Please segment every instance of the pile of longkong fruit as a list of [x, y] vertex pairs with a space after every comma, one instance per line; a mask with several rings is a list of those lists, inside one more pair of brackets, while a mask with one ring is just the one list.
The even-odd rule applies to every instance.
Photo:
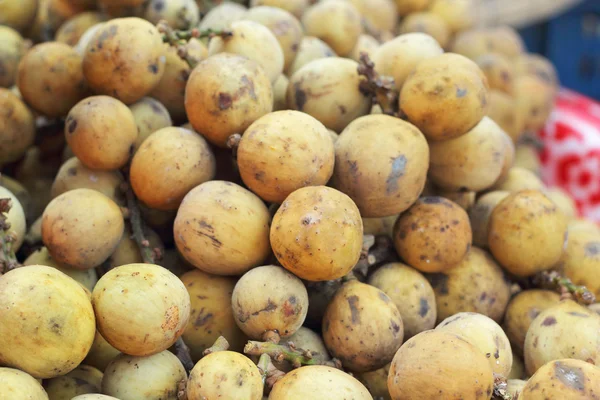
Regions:
[[536, 133], [550, 117], [559, 85], [555, 69], [546, 59], [526, 52], [521, 38], [511, 27], [478, 27], [473, 0], [256, 0], [246, 3], [182, 0], [8, 0], [0, 1], [0, 315], [0, 400], [194, 400], [537, 399], [600, 399], [600, 302], [600, 228], [578, 217], [574, 201], [563, 191], [545, 186], [540, 177]]

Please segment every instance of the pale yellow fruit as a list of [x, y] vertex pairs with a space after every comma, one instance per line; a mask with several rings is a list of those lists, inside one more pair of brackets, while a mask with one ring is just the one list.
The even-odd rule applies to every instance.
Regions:
[[30, 375], [17, 369], [0, 367], [0, 400], [49, 400], [48, 394], [44, 390], [40, 383]]
[[15, 195], [10, 191], [4, 187], [0, 187], [0, 198], [5, 199], [10, 199], [10, 203], [11, 207], [7, 214], [5, 212], [6, 221], [10, 226], [9, 233], [14, 237], [14, 241], [11, 245], [11, 249], [15, 252], [19, 250], [23, 242], [26, 231], [26, 218], [25, 213], [21, 204]]

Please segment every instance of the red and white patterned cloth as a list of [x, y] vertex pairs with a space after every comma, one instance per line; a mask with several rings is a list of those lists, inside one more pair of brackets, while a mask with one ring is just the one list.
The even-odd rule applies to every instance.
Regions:
[[563, 88], [559, 93], [555, 109], [544, 130], [539, 133], [540, 137], [544, 143], [544, 149], [541, 154], [542, 168], [542, 178], [548, 186], [557, 186], [562, 188], [573, 196], [582, 215], [600, 224], [600, 103], [579, 94]]

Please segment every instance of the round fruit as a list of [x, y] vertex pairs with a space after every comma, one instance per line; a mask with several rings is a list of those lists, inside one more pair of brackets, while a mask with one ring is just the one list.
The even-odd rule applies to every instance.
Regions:
[[177, 400], [180, 382], [184, 381], [187, 376], [186, 372], [182, 364], [174, 354], [168, 351], [164, 351], [145, 357], [139, 357], [122, 354], [113, 359], [106, 369], [102, 382], [102, 393], [122, 399], [135, 399], [142, 397], [148, 399]]
[[[360, 91], [360, 84], [364, 79], [357, 73], [358, 63], [352, 60], [336, 57], [328, 57], [312, 61], [294, 73], [291, 77], [287, 95], [287, 103], [289, 108], [307, 113], [320, 121], [329, 129], [340, 132], [349, 124], [358, 117], [368, 114], [371, 108], [371, 98]], [[327, 2], [318, 4], [331, 4]]]
[[7, 26], [0, 25], [0, 87], [10, 88], [15, 83], [18, 65], [26, 50], [26, 46], [22, 36], [15, 30]]
[[354, 280], [344, 284], [337, 292], [327, 307], [323, 320], [322, 334], [325, 344], [332, 356], [340, 360], [345, 368], [358, 372], [372, 371], [380, 368], [389, 363], [402, 344], [404, 335], [403, 322], [399, 310], [389, 297], [382, 291], [374, 287]]
[[287, 269], [302, 279], [313, 281], [333, 280], [345, 276], [358, 262], [362, 247], [363, 226], [358, 208], [348, 196], [334, 189], [323, 186], [313, 186], [297, 190], [287, 197], [274, 216], [270, 232], [270, 239], [273, 252], [281, 264]]
[[549, 362], [543, 366], [530, 378], [520, 394], [519, 399], [526, 400], [542, 400], [550, 398], [555, 399], [585, 400], [595, 398], [600, 390], [600, 369], [594, 365], [583, 361], [571, 359], [561, 359], [555, 361]]
[[518, 121], [524, 124], [524, 131], [536, 132], [544, 127], [554, 107], [554, 88], [536, 77], [527, 75], [517, 77], [514, 84], [514, 96], [516, 103], [517, 117]]
[[288, 337], [295, 333], [303, 324], [308, 310], [308, 294], [302, 281], [281, 267], [271, 265], [254, 268], [243, 275], [236, 284], [232, 296], [232, 304], [235, 321], [242, 331], [252, 339], [261, 339], [266, 332], [276, 332], [282, 337]]
[[117, 356], [122, 353], [112, 346], [102, 337], [100, 333], [97, 330], [91, 348], [83, 362], [86, 365], [92, 366], [104, 372], [109, 363]]
[[127, 163], [135, 145], [138, 135], [137, 127], [133, 115], [127, 106], [117, 99], [107, 96], [92, 96], [81, 101], [70, 110], [65, 125], [65, 134], [68, 145], [85, 166], [92, 169], [105, 170], [111, 170], [121, 168]]
[[161, 35], [156, 27], [149, 22], [139, 18], [118, 18], [107, 22], [96, 32], [86, 49], [83, 60], [83, 72], [89, 85], [96, 93], [113, 96], [127, 104], [131, 104], [145, 96], [159, 83], [165, 67], [165, 53]]
[[486, 76], [489, 84], [491, 90], [499, 90], [509, 94], [511, 94], [513, 90], [514, 74], [514, 67], [510, 59], [497, 53], [490, 53], [483, 55], [474, 60], [478, 65]]
[[538, 176], [529, 170], [524, 168], [515, 166], [511, 168], [505, 178], [501, 180], [494, 186], [494, 190], [498, 190], [512, 192], [516, 192], [528, 189], [531, 190], [542, 190], [545, 188], [544, 184]]
[[422, 197], [411, 208], [400, 216], [394, 227], [394, 244], [399, 255], [407, 264], [423, 272], [441, 272], [446, 271], [454, 267], [462, 261], [471, 248], [472, 236], [468, 215], [460, 206], [449, 200], [439, 197]]
[[289, 12], [298, 18], [300, 18], [306, 9], [309, 5], [309, 0], [251, 0], [250, 5], [252, 8], [260, 6], [268, 6], [280, 8], [285, 10]]
[[437, 311], [437, 318], [438, 322], [460, 312], [476, 312], [487, 316], [497, 322], [501, 321], [510, 297], [510, 284], [504, 277], [502, 270], [488, 253], [474, 246], [462, 262], [451, 270], [441, 273], [427, 275], [436, 295]]
[[326, 394], [328, 400], [345, 400], [349, 398], [356, 400], [371, 400], [372, 396], [368, 391], [357, 379], [346, 373], [338, 369], [319, 365], [313, 366], [305, 366], [294, 370], [288, 373], [274, 385], [272, 390], [269, 396], [269, 400], [300, 400], [321, 398]]
[[7, 222], [10, 226], [9, 232], [12, 236], [14, 240], [11, 244], [11, 251], [17, 252], [21, 246], [24, 240], [26, 232], [26, 215], [20, 202], [14, 194], [4, 187], [0, 187], [0, 199], [10, 199], [10, 205], [11, 207], [8, 213], [4, 213]]
[[34, 116], [21, 99], [9, 90], [0, 87], [0, 163], [4, 164], [16, 161], [22, 157], [30, 146], [34, 143], [35, 135], [35, 123]]
[[190, 297], [182, 282], [173, 274], [165, 268], [151, 264], [129, 264], [109, 270], [97, 283], [92, 294], [92, 301], [96, 315], [98, 330], [109, 343], [123, 353], [136, 356], [143, 356], [156, 354], [170, 347], [184, 331], [190, 317]]
[[261, 264], [269, 254], [269, 228], [270, 216], [266, 205], [253, 193], [231, 182], [219, 181], [211, 181], [202, 184], [191, 190], [184, 198], [178, 210], [173, 229], [177, 248], [188, 262], [205, 272], [218, 275], [241, 275], [248, 270]]
[[379, 400], [389, 400], [391, 399], [387, 383], [391, 363], [379, 369], [374, 371], [355, 374], [355, 377], [362, 383], [363, 383], [373, 397]]
[[208, 30], [210, 29], [216, 31], [229, 29], [233, 22], [243, 19], [247, 11], [246, 7], [237, 3], [226, 1], [210, 9], [202, 19], [197, 27], [201, 31]]
[[585, 286], [600, 299], [600, 234], [589, 233], [584, 231], [575, 232], [569, 232], [569, 235], [565, 252], [559, 264], [559, 270], [563, 276], [570, 279], [576, 284]]
[[[296, 347], [294, 348], [311, 351], [312, 359], [320, 361], [327, 361], [332, 360], [321, 336], [309, 328], [304, 327], [300, 327], [294, 334], [283, 339], [281, 343], [292, 343]], [[276, 368], [286, 372], [288, 372], [295, 368], [290, 363], [285, 361], [281, 362], [273, 361]]]
[[89, 11], [80, 13], [70, 18], [62, 24], [55, 34], [55, 39], [57, 42], [64, 43], [72, 47], [76, 46], [81, 38], [88, 29], [97, 24], [105, 21], [106, 18], [101, 12]]
[[[421, 333], [407, 341], [395, 355], [390, 368], [388, 382], [391, 398], [395, 400], [431, 400], [443, 398], [464, 398], [465, 394], [470, 393], [468, 398], [478, 400], [490, 399], [492, 393], [494, 382], [493, 372], [485, 355], [473, 345], [452, 333], [436, 330]], [[432, 379], [432, 371], [435, 371], [435, 379]]]
[[[138, 244], [135, 240], [129, 224], [125, 229], [125, 230], [120, 242], [115, 250], [107, 261], [109, 268], [113, 268], [128, 264], [143, 263], [143, 257]], [[153, 252], [157, 248], [161, 254], [164, 254], [164, 246], [158, 234], [152, 230], [144, 226], [144, 236], [147, 241], [148, 239], [149, 247]]]
[[[557, 72], [555, 67], [549, 60], [542, 56], [537, 54], [521, 54], [518, 54], [518, 56], [515, 67], [517, 75], [527, 75], [534, 76], [557, 90], [560, 84]], [[518, 34], [516, 37], [519, 38]]]
[[504, 199], [510, 195], [510, 192], [504, 191], [492, 191], [494, 192], [489, 192], [478, 198], [476, 204], [469, 211], [469, 215], [473, 236], [473, 244], [482, 248], [488, 247], [488, 229], [490, 217], [496, 206]]
[[330, 46], [320, 39], [312, 36], [305, 36], [301, 40], [297, 54], [293, 62], [286, 70], [287, 75], [290, 77], [305, 65], [315, 60], [328, 57], [336, 57], [336, 54]]
[[6, 25], [18, 31], [23, 31], [30, 27], [35, 18], [38, 7], [38, 0], [25, 0], [17, 2], [9, 1], [4, 1], [0, 2], [0, 25]]
[[426, 11], [422, 12], [416, 12], [409, 15], [404, 19], [403, 19], [399, 29], [399, 33], [402, 34], [417, 32], [428, 34], [434, 38], [442, 48], [447, 48], [451, 37], [451, 32], [445, 20], [436, 14]]
[[100, 394], [86, 394], [82, 395], [79, 395], [70, 400], [120, 400], [114, 397]]
[[392, 215], [394, 216], [379, 218], [362, 218], [363, 222], [364, 235], [372, 235], [377, 236], [384, 235], [390, 238], [393, 238], [393, 228], [397, 219], [398, 219], [398, 215]]
[[248, 188], [268, 202], [282, 203], [289, 194], [302, 187], [324, 185], [328, 182], [333, 172], [335, 156], [333, 144], [326, 128], [317, 120], [309, 115], [296, 111], [280, 111], [265, 115], [253, 123], [245, 132], [239, 144], [237, 152], [237, 162], [241, 177]]
[[72, 268], [85, 269], [94, 268], [106, 260], [116, 248], [124, 231], [124, 222], [122, 213], [118, 205], [108, 197], [94, 190], [88, 189], [76, 189], [67, 192], [53, 199], [44, 210], [42, 224], [42, 238], [45, 245], [54, 259], [59, 263]]
[[[541, 165], [540, 156], [537, 149], [532, 145], [520, 144], [516, 146], [514, 166], [524, 168], [532, 172], [537, 176], [541, 176]], [[547, 191], [548, 197], [555, 196], [552, 200], [556, 202], [558, 206], [564, 205], [564, 211], [566, 216], [573, 217], [572, 213], [576, 212], [574, 202], [558, 187]]]
[[242, 354], [230, 351], [217, 351], [204, 357], [195, 365], [190, 374], [186, 388], [187, 400], [209, 400], [221, 398], [256, 400], [261, 400], [263, 395], [263, 383], [261, 377], [261, 373], [255, 364], [248, 358]]
[[0, 277], [0, 318], [3, 322], [0, 326], [0, 364], [7, 366], [14, 367], [26, 372], [36, 378], [50, 378], [66, 374], [76, 368], [86, 356], [92, 344], [95, 331], [94, 313], [88, 297], [83, 287], [66, 275], [54, 268], [43, 266], [28, 266], [12, 270]]
[[493, 120], [509, 135], [513, 142], [517, 142], [524, 132], [520, 122], [517, 118], [516, 102], [512, 96], [498, 90], [491, 89], [489, 92], [489, 106], [488, 117]]
[[101, 384], [104, 373], [93, 367], [81, 364], [77, 368], [65, 375], [53, 378], [45, 382], [45, 389], [48, 395], [51, 400], [58, 399], [71, 399], [78, 395], [96, 393], [101, 391]]
[[357, 205], [363, 217], [385, 217], [397, 214], [406, 210], [416, 201], [423, 191], [429, 165], [429, 147], [423, 134], [414, 126], [409, 123], [387, 115], [368, 115], [357, 119], [350, 123], [336, 141], [335, 148], [336, 159], [332, 183], [335, 188], [347, 194]]
[[48, 395], [38, 381], [34, 378], [26, 373], [16, 369], [0, 367], [0, 399], [5, 400], [17, 399], [38, 400], [47, 400], [49, 399]]
[[559, 261], [562, 253], [567, 231], [567, 219], [556, 207], [554, 203], [541, 192], [536, 190], [524, 190], [512, 194], [500, 202], [495, 208], [490, 218], [488, 232], [488, 241], [491, 252], [501, 265], [513, 274], [522, 277], [526, 277], [551, 268]]
[[400, 96], [400, 108], [407, 116], [410, 122], [417, 125], [429, 140], [447, 140], [463, 135], [476, 126], [487, 113], [488, 109], [488, 87], [487, 80], [477, 65], [470, 60], [457, 54], [448, 53], [423, 60], [406, 80], [402, 88]]
[[154, 24], [157, 24], [161, 21], [166, 21], [171, 28], [180, 30], [184, 30], [194, 28], [198, 25], [200, 15], [198, 5], [195, 0], [170, 0], [165, 2], [164, 0], [150, 0], [145, 9], [144, 18]]
[[138, 136], [134, 147], [136, 152], [142, 143], [153, 133], [160, 129], [173, 126], [171, 118], [167, 109], [156, 99], [149, 97], [145, 97], [140, 100], [129, 107], [134, 117], [138, 130]]
[[185, 108], [190, 122], [195, 130], [203, 135], [211, 142], [221, 147], [225, 147], [228, 137], [236, 133], [241, 134], [257, 119], [272, 111], [273, 103], [273, 94], [271, 84], [262, 67], [253, 61], [238, 55], [225, 53], [212, 56], [198, 64], [191, 73], [186, 87], [185, 100]]
[[357, 62], [359, 62], [363, 53], [365, 53], [372, 59], [376, 51], [380, 46], [379, 41], [372, 36], [365, 34], [361, 34], [355, 46], [352, 51], [348, 57], [349, 58]]
[[429, 9], [433, 13], [440, 16], [448, 25], [452, 33], [456, 33], [470, 28], [475, 24], [476, 18], [475, 10], [478, 9], [475, 0], [433, 0]]
[[400, 16], [407, 17], [417, 12], [426, 10], [431, 4], [432, 0], [395, 0], [398, 10]]

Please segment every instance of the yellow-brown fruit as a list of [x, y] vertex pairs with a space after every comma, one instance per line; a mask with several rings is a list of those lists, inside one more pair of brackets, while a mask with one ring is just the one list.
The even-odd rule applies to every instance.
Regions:
[[88, 45], [93, 38], [96, 32], [101, 29], [105, 22], [98, 22], [92, 26], [87, 29], [82, 35], [75, 46], [74, 45], [74, 49], [83, 57], [86, 49]]
[[250, 7], [268, 6], [280, 8], [289, 12], [299, 19], [302, 16], [306, 8], [309, 6], [310, 0], [250, 0]]
[[190, 349], [192, 360], [197, 361], [201, 359], [205, 350], [213, 345], [217, 338], [223, 336], [229, 342], [231, 351], [241, 351], [246, 340], [245, 336], [235, 323], [231, 298], [236, 280], [229, 277], [222, 277], [208, 274], [196, 269], [182, 274], [181, 279], [190, 295], [191, 303], [190, 320], [182, 336], [186, 344]]
[[407, 79], [415, 69], [422, 61], [440, 56], [444, 52], [441, 46], [433, 37], [423, 33], [407, 33], [399, 36], [383, 44], [378, 48], [373, 57], [373, 61], [377, 72], [382, 75], [393, 77], [396, 88], [401, 89]]
[[7, 26], [0, 25], [0, 87], [8, 88], [12, 87], [15, 83], [18, 65], [26, 50], [26, 45], [22, 36], [15, 30]]
[[394, 244], [399, 255], [406, 263], [422, 272], [442, 272], [447, 271], [458, 265], [469, 252], [472, 242], [472, 234], [468, 216], [464, 209], [451, 201], [440, 197], [423, 197], [416, 201], [414, 205], [399, 217], [394, 228]]
[[600, 316], [587, 308], [571, 300], [565, 300], [542, 311], [532, 322], [526, 336], [524, 346], [525, 364], [528, 372], [531, 376], [541, 367], [548, 362], [565, 358], [570, 358], [584, 361], [596, 365], [600, 360], [600, 337], [598, 333], [600, 329]]
[[292, 75], [287, 94], [287, 104], [290, 109], [302, 111], [316, 118], [329, 129], [340, 132], [349, 124], [358, 117], [368, 114], [371, 108], [371, 99], [360, 91], [360, 84], [364, 79], [357, 73], [358, 63], [352, 60], [336, 57], [328, 57], [319, 59], [309, 63]]
[[271, 83], [274, 83], [278, 77], [283, 72], [284, 64], [284, 53], [275, 35], [265, 26], [260, 23], [250, 20], [234, 21], [229, 29], [233, 34], [225, 37], [215, 36], [209, 41], [208, 52], [210, 56], [221, 53], [226, 53], [235, 54], [256, 62], [265, 72]]
[[418, 129], [409, 123], [387, 115], [369, 115], [357, 119], [350, 123], [338, 138], [335, 145], [336, 160], [332, 183], [334, 187], [350, 196], [357, 205], [363, 217], [384, 217], [394, 215], [406, 210], [417, 200], [424, 188], [429, 162], [429, 149], [426, 139]]
[[585, 286], [600, 299], [600, 234], [589, 233], [584, 231], [577, 231], [573, 232], [569, 232], [569, 235], [565, 252], [558, 266], [559, 270], [563, 276], [572, 280], [575, 284]]
[[60, 168], [52, 185], [51, 194], [53, 198], [71, 190], [84, 188], [95, 190], [105, 195], [118, 204], [123, 203], [123, 195], [121, 189], [121, 185], [124, 181], [120, 172], [115, 170], [105, 171], [91, 169], [87, 167], [76, 157], [73, 157], [64, 162]]
[[172, 29], [185, 30], [196, 28], [199, 22], [200, 16], [198, 5], [195, 0], [170, 0], [166, 2], [163, 0], [150, 0], [145, 7], [144, 18], [154, 24], [157, 24], [161, 21], [166, 21]]
[[173, 126], [172, 120], [166, 107], [157, 100], [150, 97], [144, 97], [129, 107], [134, 117], [138, 131], [138, 136], [135, 145], [135, 151], [137, 151], [143, 142], [153, 133], [160, 129]]
[[563, 399], [576, 400], [586, 400], [595, 398], [600, 391], [600, 368], [585, 361], [564, 358], [556, 361], [549, 362], [543, 366], [530, 378], [519, 396], [519, 399], [528, 400]]
[[180, 389], [180, 383], [184, 382], [187, 377], [186, 371], [181, 362], [173, 353], [165, 350], [156, 354], [144, 357], [139, 357], [122, 354], [116, 357], [107, 367], [102, 381], [102, 393], [122, 399], [134, 399], [138, 398], [169, 400], [178, 400], [178, 393]]
[[514, 83], [514, 89], [513, 93], [516, 102], [517, 118], [518, 123], [522, 124], [525, 131], [536, 132], [544, 127], [554, 107], [554, 88], [535, 76], [525, 75], [518, 76]]
[[536, 190], [541, 191], [545, 189], [544, 183], [541, 180], [536, 174], [525, 168], [514, 166], [508, 172], [505, 178], [501, 180], [494, 186], [494, 190], [507, 191], [512, 193], [524, 190]]
[[475, 63], [460, 55], [451, 53], [447, 53], [435, 57], [426, 59], [419, 63], [403, 85], [400, 96], [400, 108], [407, 116], [409, 121], [416, 125], [425, 135], [429, 140], [447, 140], [463, 135], [476, 126], [487, 113], [489, 106], [488, 83], [483, 73]]
[[403, 322], [400, 313], [390, 297], [375, 287], [356, 281], [352, 281], [345, 284], [337, 292], [327, 307], [323, 319], [322, 333], [325, 344], [332, 356], [340, 360], [345, 368], [358, 372], [364, 372], [376, 370], [388, 364], [402, 344], [404, 336]]
[[436, 295], [437, 313], [437, 321], [439, 322], [459, 312], [476, 312], [487, 316], [497, 322], [501, 321], [510, 298], [510, 284], [505, 278], [502, 270], [488, 253], [474, 246], [462, 262], [454, 268], [446, 272], [426, 275], [432, 286]]
[[42, 224], [42, 238], [52, 257], [59, 263], [72, 268], [85, 269], [93, 268], [99, 265], [109, 257], [117, 246], [124, 231], [124, 222], [122, 213], [118, 205], [108, 197], [94, 190], [88, 189], [76, 189], [67, 192], [53, 199], [44, 210]]
[[[321, 336], [321, 335], [306, 327], [300, 327], [294, 334], [283, 339], [280, 343], [292, 343], [298, 349], [309, 350], [314, 360], [330, 361], [331, 357]], [[274, 361], [274, 366], [277, 368], [287, 373], [295, 368], [289, 362], [285, 361], [280, 362]]]
[[[156, 27], [149, 22], [139, 18], [118, 18], [107, 22], [95, 33], [85, 51], [83, 62], [83, 72], [89, 85], [96, 93], [113, 96], [127, 104], [131, 104], [145, 96], [158, 84], [165, 69], [165, 53], [161, 35]], [[108, 58], [105, 54], [112, 54]]]
[[109, 363], [118, 355], [122, 353], [121, 352], [108, 343], [97, 330], [91, 348], [83, 362], [86, 365], [92, 366], [104, 372]]
[[42, 265], [55, 268], [78, 282], [86, 288], [91, 291], [97, 282], [98, 278], [97, 273], [95, 269], [80, 270], [66, 267], [59, 264], [51, 257], [46, 247], [42, 247], [42, 248], [30, 254], [23, 263], [23, 265]]
[[356, 400], [372, 400], [372, 396], [369, 393], [366, 387], [361, 384], [357, 379], [346, 373], [336, 368], [318, 365], [306, 366], [294, 370], [288, 373], [274, 385], [272, 390], [269, 396], [269, 400], [294, 400], [317, 399], [325, 397], [329, 400], [345, 400], [349, 398]]
[[330, 46], [320, 39], [312, 36], [304, 36], [300, 43], [300, 45], [296, 57], [291, 65], [285, 70], [286, 74], [290, 77], [305, 65], [315, 60], [328, 57], [336, 57], [336, 54]]
[[[23, 209], [25, 214], [26, 220], [33, 220], [32, 209], [32, 204], [33, 200], [31, 195], [26, 187], [16, 180], [6, 175], [2, 175], [0, 178], [0, 186], [1, 186], [9, 190], [16, 198]], [[28, 227], [29, 229], [32, 227]]]
[[[117, 247], [108, 260], [109, 269], [128, 264], [142, 263], [144, 262], [142, 254], [139, 247], [129, 226], [126, 226], [123, 236]], [[156, 232], [148, 228], [144, 227], [144, 237], [149, 243], [149, 247], [153, 252], [156, 248], [161, 254], [164, 254], [164, 245]]]
[[454, 191], [438, 190], [438, 195], [452, 201], [468, 212], [474, 205], [475, 203], [477, 193], [473, 191]]
[[142, 144], [132, 159], [130, 173], [130, 179], [133, 190], [138, 198], [149, 207], [161, 210], [176, 210], [187, 193], [195, 187], [213, 178], [215, 173], [215, 158], [208, 144], [204, 138], [191, 130], [177, 127], [168, 127], [159, 130], [150, 135]]
[[491, 252], [501, 265], [508, 271], [515, 275], [522, 277], [528, 277], [538, 272], [550, 269], [559, 261], [562, 254], [567, 231], [567, 219], [557, 208], [553, 202], [541, 192], [537, 190], [524, 190], [512, 194], [500, 202], [495, 208], [489, 220], [488, 241]]
[[178, 210], [173, 229], [177, 247], [186, 260], [196, 267], [205, 272], [217, 275], [240, 275], [252, 268], [260, 265], [269, 256], [269, 227], [270, 217], [267, 207], [256, 195], [234, 183], [222, 181], [209, 181], [194, 188], [187, 194]]
[[511, 398], [522, 398], [521, 394], [524, 388], [527, 383], [527, 381], [519, 379], [508, 379], [507, 382], [506, 390], [509, 395], [514, 396]]
[[575, 219], [569, 221], [568, 228], [569, 233], [577, 231], [586, 231], [592, 233], [600, 233], [600, 225], [591, 220], [583, 218]]
[[439, 142], [431, 142], [429, 147], [431, 160], [429, 171], [429, 176], [434, 184], [444, 189], [457, 191], [459, 190], [482, 191], [494, 185], [500, 176], [504, 165], [506, 146], [502, 129], [490, 118], [484, 117], [475, 127], [465, 134], [457, 138]]
[[526, 75], [534, 76], [549, 85], [556, 90], [559, 88], [560, 83], [556, 69], [550, 60], [538, 54], [525, 53], [519, 55], [515, 65], [516, 73], [521, 76]]
[[384, 235], [390, 238], [394, 237], [393, 236], [393, 228], [396, 221], [399, 215], [393, 215], [393, 216], [378, 218], [362, 218], [363, 224], [363, 230], [365, 235], [373, 235], [375, 236]]
[[349, 273], [359, 260], [362, 246], [363, 227], [359, 211], [354, 202], [346, 195], [334, 189], [323, 186], [314, 186], [300, 189], [288, 196], [274, 216], [270, 232], [270, 240], [273, 251], [279, 262], [287, 269], [302, 279], [313, 281], [320, 281], [338, 279]]
[[334, 147], [329, 134], [324, 125], [309, 115], [296, 111], [281, 111], [268, 114], [258, 119], [244, 132], [237, 150], [237, 162], [241, 177], [246, 186], [265, 201], [279, 203], [283, 202], [288, 195], [301, 187], [325, 185], [332, 176], [335, 159]]
[[68, 145], [85, 166], [92, 169], [107, 170], [113, 170], [123, 167], [128, 161], [138, 136], [137, 127], [133, 115], [127, 106], [117, 99], [107, 96], [92, 96], [81, 101], [70, 110], [65, 125], [65, 134]]
[[507, 25], [502, 25], [493, 27], [487, 29], [488, 40], [493, 51], [506, 57], [511, 60], [520, 60], [525, 51], [525, 44], [520, 34], [514, 27]]
[[[452, 333], [434, 330], [421, 333], [407, 341], [395, 355], [391, 365], [388, 380], [388, 387], [393, 400], [431, 400], [443, 398], [466, 398], [476, 400], [490, 399], [494, 384], [493, 372], [485, 355], [478, 348]], [[435, 379], [432, 379], [432, 371], [435, 371]]]
[[560, 296], [556, 293], [548, 290], [530, 289], [519, 293], [511, 299], [506, 309], [506, 313], [503, 324], [505, 331], [514, 349], [522, 355], [523, 353], [526, 334], [533, 320], [543, 311], [550, 307], [554, 306], [560, 302]]
[[575, 201], [568, 192], [563, 189], [559, 187], [553, 187], [546, 191], [546, 195], [553, 201], [561, 212], [570, 220], [576, 217], [578, 213], [577, 206]]
[[26, 216], [23, 207], [15, 195], [10, 191], [4, 187], [0, 187], [0, 198], [5, 199], [10, 199], [10, 210], [4, 214], [6, 221], [10, 226], [8, 233], [15, 240], [11, 242], [11, 251], [17, 252], [21, 246], [24, 240], [27, 228], [26, 221]]
[[513, 356], [513, 364], [510, 372], [507, 378], [510, 380], [513, 379], [517, 380], [522, 379], [526, 377], [524, 362], [521, 356], [516, 353], [511, 343], [512, 350]]
[[101, 391], [101, 384], [104, 373], [93, 367], [81, 364], [74, 370], [63, 376], [56, 377], [46, 381], [44, 386], [50, 400], [54, 400], [71, 399], [77, 395], [97, 393]]
[[447, 318], [436, 327], [436, 330], [451, 333], [460, 337], [476, 347], [485, 355], [494, 373], [507, 378], [512, 368], [513, 359], [510, 342], [508, 338], [500, 326], [494, 321], [488, 317], [481, 314], [469, 312], [462, 312]]
[[26, 372], [36, 378], [50, 378], [66, 374], [79, 365], [91, 347], [95, 330], [94, 313], [88, 297], [83, 287], [66, 275], [52, 267], [42, 266], [27, 266], [10, 271], [0, 277], [0, 347], [0, 364], [7, 366], [14, 367]]
[[101, 394], [85, 394], [83, 395], [79, 395], [70, 400], [120, 400], [114, 397]]
[[511, 138], [515, 143], [525, 131], [519, 126], [516, 114], [516, 104], [514, 99], [512, 96], [498, 90], [491, 89], [489, 93], [489, 104], [490, 102], [488, 117], [495, 121]]
[[270, 265], [252, 269], [243, 275], [235, 285], [231, 299], [235, 321], [242, 331], [251, 338], [260, 340], [266, 332], [276, 332], [282, 337], [288, 337], [295, 333], [303, 324], [308, 310], [308, 295], [305, 287], [301, 280], [281, 267]]
[[398, 11], [394, 0], [349, 0], [349, 2], [353, 4], [362, 16], [364, 25], [368, 27], [368, 30], [378, 35], [395, 32], [398, 24]]
[[261, 400], [263, 395], [263, 384], [260, 371], [257, 367], [247, 356], [231, 351], [218, 351], [208, 355], [200, 360], [191, 371], [186, 387], [187, 400], [210, 400], [223, 398], [257, 400]]
[[514, 75], [514, 66], [509, 58], [497, 53], [490, 53], [483, 55], [474, 60], [478, 65], [486, 76], [491, 90], [499, 90], [506, 93], [511, 94], [513, 90]]
[[452, 33], [456, 33], [470, 28], [476, 23], [476, 13], [477, 5], [474, 0], [433, 0], [429, 10], [433, 13], [440, 16], [448, 25]]
[[442, 48], [447, 48], [451, 37], [451, 32], [445, 20], [436, 14], [426, 11], [409, 14], [401, 23], [399, 30], [400, 34], [414, 33], [419, 32], [427, 34], [434, 38]]
[[361, 34], [355, 46], [351, 52], [348, 57], [349, 58], [359, 63], [362, 53], [366, 53], [371, 60], [373, 58], [374, 54], [380, 45], [379, 41], [372, 36], [365, 34]]
[[4, 1], [0, 3], [0, 25], [6, 25], [18, 31], [25, 31], [31, 24], [35, 18], [38, 7], [39, 0], [24, 0], [22, 1]]
[[16, 161], [23, 156], [28, 148], [34, 143], [35, 135], [35, 122], [33, 114], [21, 100], [21, 99], [8, 89], [0, 88], [0, 163], [3, 164]]
[[287, 76], [283, 74], [281, 74], [273, 85], [273, 111], [279, 111], [287, 109], [287, 101], [286, 97], [289, 80]]
[[0, 399], [5, 400], [19, 399], [36, 400], [49, 400], [48, 394], [44, 390], [39, 381], [34, 378], [30, 375], [17, 369], [0, 367]]
[[351, 52], [363, 31], [360, 12], [351, 2], [340, 0], [331, 0], [319, 2], [309, 7], [303, 15], [302, 22], [307, 35], [317, 37], [327, 43], [339, 56], [346, 56]]
[[395, 0], [398, 10], [400, 17], [407, 17], [417, 12], [426, 10], [431, 4], [432, 0]]
[[298, 19], [291, 13], [276, 7], [264, 6], [252, 7], [245, 15], [243, 19], [256, 22], [261, 24], [268, 28], [273, 34], [277, 40], [283, 52], [284, 60], [284, 70], [290, 66], [296, 57], [300, 43], [304, 34], [302, 25]]
[[416, 270], [408, 266], [401, 263], [391, 263], [378, 268], [369, 278], [368, 283], [378, 288], [388, 295], [399, 311], [403, 322], [405, 340], [410, 338], [421, 332], [434, 328], [436, 322], [437, 312], [434, 292], [430, 284], [424, 276]]
[[362, 383], [363, 383], [373, 397], [379, 400], [391, 400], [391, 399], [387, 383], [391, 363], [383, 367], [374, 371], [355, 374], [353, 375]]
[[[536, 148], [532, 145], [523, 144], [519, 144], [516, 148], [515, 155], [515, 161], [514, 166], [517, 167], [524, 168], [534, 173], [535, 175], [540, 176], [541, 174], [541, 164], [540, 157]], [[551, 191], [550, 190], [546, 192], [550, 196]], [[562, 197], [557, 191], [557, 197]], [[569, 213], [564, 213], [567, 215]]]
[[211, 29], [216, 31], [229, 29], [231, 24], [236, 21], [243, 19], [243, 18], [247, 11], [246, 7], [240, 4], [228, 1], [226, 1], [210, 9], [202, 19], [197, 27], [201, 31]]
[[72, 47], [76, 46], [83, 35], [88, 29], [97, 24], [105, 21], [106, 17], [102, 13], [93, 11], [80, 13], [70, 18], [62, 24], [56, 33], [55, 38], [56, 42], [64, 43]]
[[273, 105], [273, 93], [270, 80], [261, 66], [253, 61], [238, 55], [224, 53], [212, 56], [200, 63], [192, 72], [187, 83], [185, 95], [185, 108], [190, 122], [195, 130], [200, 133], [212, 143], [225, 148], [227, 140], [231, 135], [245, 131], [255, 120], [272, 111]]
[[156, 354], [170, 347], [184, 331], [190, 317], [190, 297], [182, 282], [173, 274], [165, 268], [151, 264], [130, 264], [111, 269], [97, 283], [92, 294], [92, 302], [97, 319], [98, 330], [110, 344], [125, 354], [140, 356]]
[[469, 215], [473, 237], [473, 244], [484, 249], [488, 246], [488, 230], [490, 217], [496, 206], [504, 199], [510, 195], [510, 192], [504, 191], [493, 191], [485, 194], [477, 199], [475, 206], [469, 210]]

